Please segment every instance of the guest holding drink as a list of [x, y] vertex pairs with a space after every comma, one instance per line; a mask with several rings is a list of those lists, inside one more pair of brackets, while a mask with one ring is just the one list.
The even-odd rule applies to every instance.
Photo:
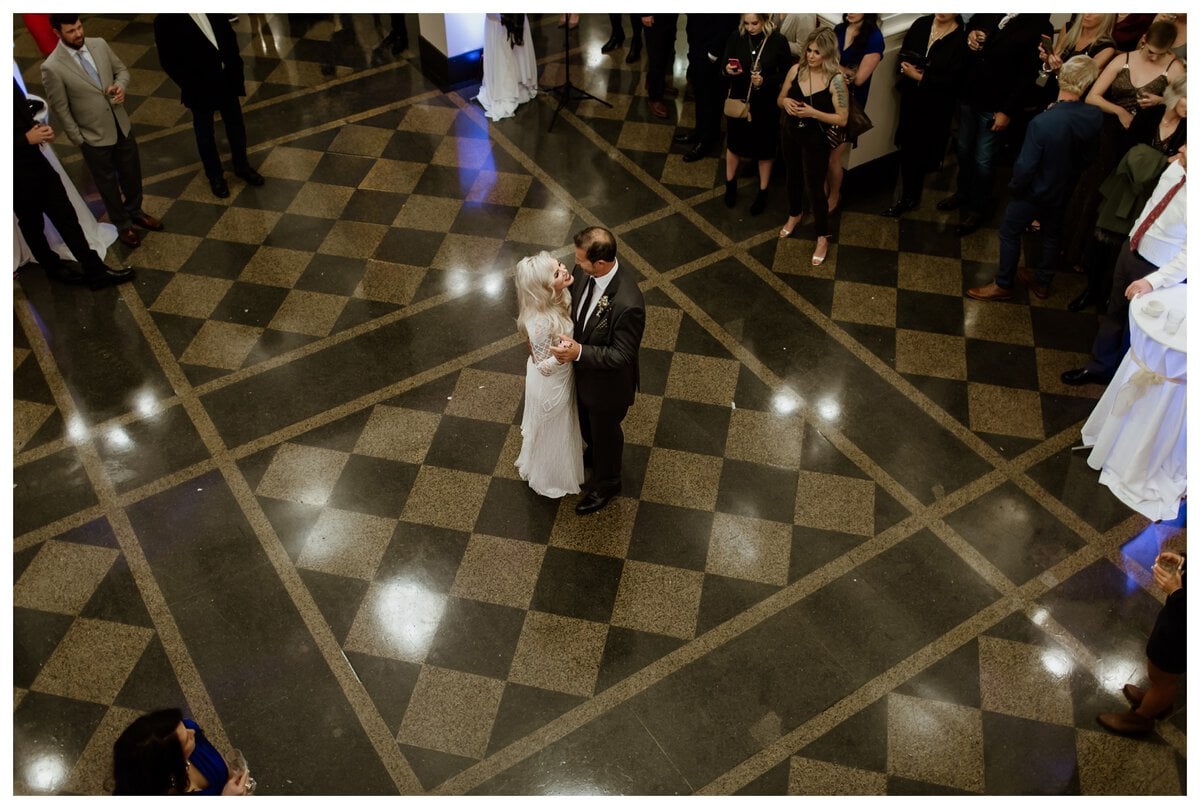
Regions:
[[[878, 26], [878, 14], [855, 14], [842, 14], [843, 21], [833, 29], [838, 39], [839, 64], [849, 86], [854, 102], [863, 110], [866, 106], [873, 73], [881, 62], [884, 50], [884, 38]], [[844, 173], [842, 163], [843, 157], [850, 148], [857, 145], [855, 140], [846, 140], [831, 150], [827, 180], [828, 190], [828, 206], [831, 213], [837, 209], [840, 199], [840, 191]]]
[[242, 759], [240, 771], [227, 762], [207, 739], [199, 725], [193, 719], [185, 719], [178, 708], [169, 708], [155, 711], [138, 718], [124, 730], [113, 745], [114, 795], [246, 795], [253, 791], [255, 784]]

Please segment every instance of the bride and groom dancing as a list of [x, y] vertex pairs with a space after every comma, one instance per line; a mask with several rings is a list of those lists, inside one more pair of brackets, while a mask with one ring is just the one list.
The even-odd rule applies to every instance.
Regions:
[[[620, 492], [623, 443], [622, 421], [634, 400], [638, 385], [638, 353], [645, 325], [644, 299], [632, 275], [619, 269], [614, 235], [603, 227], [589, 227], [574, 236], [576, 267], [570, 272], [546, 251], [523, 259], [517, 264], [518, 331], [528, 339], [530, 358], [526, 366], [525, 405], [521, 427], [523, 443], [515, 466], [536, 493], [553, 498], [585, 491], [574, 511], [582, 515], [598, 511]], [[590, 467], [591, 475], [585, 479], [585, 467]]]

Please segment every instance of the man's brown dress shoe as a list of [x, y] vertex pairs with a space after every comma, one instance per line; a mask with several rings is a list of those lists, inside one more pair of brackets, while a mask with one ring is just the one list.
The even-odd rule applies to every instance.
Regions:
[[[1136, 710], [1141, 704], [1144, 699], [1145, 694], [1145, 690], [1128, 683], [1123, 686], [1122, 693], [1131, 706]], [[1166, 719], [1170, 714], [1173, 709], [1173, 705], [1167, 707], [1157, 715], [1156, 719]]]
[[1017, 273], [1018, 277], [1037, 298], [1044, 300], [1049, 297], [1049, 287], [1041, 285], [1037, 282], [1034, 273], [1027, 268], [1020, 268]]
[[648, 103], [648, 108], [653, 115], [659, 118], [669, 118], [669, 112], [667, 106], [662, 101], [654, 100], [650, 100]]
[[1123, 735], [1144, 735], [1153, 731], [1155, 723], [1154, 719], [1140, 715], [1132, 711], [1122, 713], [1111, 713], [1101, 714], [1097, 716], [1098, 723], [1110, 731]]
[[138, 247], [142, 242], [131, 226], [120, 231], [118, 237], [121, 243], [134, 248]]
[[966, 294], [970, 298], [983, 301], [999, 301], [1010, 300], [1013, 296], [1011, 289], [1006, 289], [998, 285], [994, 281], [984, 286], [969, 289]]
[[164, 226], [161, 221], [151, 215], [143, 214], [132, 216], [133, 223], [148, 230], [155, 231], [162, 231]]

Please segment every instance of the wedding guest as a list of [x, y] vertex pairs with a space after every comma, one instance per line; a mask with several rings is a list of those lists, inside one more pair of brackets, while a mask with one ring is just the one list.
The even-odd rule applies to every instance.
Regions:
[[1122, 693], [1132, 709], [1123, 713], [1105, 713], [1097, 716], [1098, 723], [1110, 731], [1124, 735], [1145, 735], [1154, 729], [1156, 719], [1165, 719], [1172, 711], [1180, 679], [1186, 669], [1187, 654], [1186, 611], [1186, 557], [1179, 554], [1165, 551], [1159, 554], [1151, 571], [1156, 584], [1167, 593], [1166, 602], [1159, 612], [1145, 649], [1149, 687], [1144, 690], [1130, 683], [1123, 685]]
[[[834, 28], [838, 43], [840, 65], [849, 85], [853, 99], [860, 109], [865, 109], [869, 93], [872, 75], [882, 60], [884, 49], [884, 38], [878, 26], [878, 14], [843, 14], [841, 23]], [[856, 144], [856, 139], [847, 139], [831, 150], [827, 179], [829, 212], [835, 211], [839, 204], [844, 172], [842, 163], [845, 155]]]
[[1150, 291], [1184, 282], [1187, 276], [1186, 247], [1186, 195], [1184, 191], [1187, 149], [1185, 144], [1160, 177], [1155, 189], [1134, 225], [1132, 235], [1120, 247], [1107, 309], [1093, 343], [1092, 358], [1086, 366], [1064, 372], [1060, 378], [1069, 386], [1093, 383], [1108, 384], [1129, 346], [1128, 321], [1129, 300]]
[[955, 193], [936, 204], [937, 209], [943, 211], [962, 209], [958, 235], [968, 235], [980, 227], [993, 205], [993, 177], [1002, 139], [1014, 116], [1022, 106], [1022, 99], [1038, 74], [1038, 43], [1042, 34], [1053, 34], [1048, 14], [981, 14], [972, 15], [967, 25], [967, 46], [959, 118], [957, 150], [959, 169]]
[[780, 238], [787, 238], [801, 222], [806, 205], [813, 212], [816, 244], [811, 264], [818, 267], [826, 259], [831, 232], [824, 183], [831, 142], [840, 138], [839, 130], [846, 123], [849, 98], [848, 84], [837, 63], [836, 37], [831, 29], [822, 26], [809, 34], [804, 59], [788, 71], [776, 103], [785, 112], [780, 125], [784, 156], [787, 169], [788, 209], [789, 217], [780, 232]]
[[[1094, 156], [1104, 114], [1081, 100], [1099, 73], [1094, 61], [1086, 55], [1076, 55], [1066, 62], [1059, 72], [1059, 90], [1056, 103], [1031, 121], [1009, 185], [1012, 194], [999, 233], [1000, 250], [998, 271], [993, 281], [985, 286], [969, 289], [966, 294], [973, 299], [990, 301], [1011, 299], [1014, 276], [1019, 277], [1037, 298], [1047, 299], [1054, 274], [1061, 228], [1061, 213], [1081, 170]], [[1036, 276], [1027, 269], [1016, 270], [1021, 257], [1022, 235], [1033, 220], [1039, 221], [1043, 244]]]
[[726, 183], [724, 202], [730, 208], [736, 206], [738, 169], [742, 159], [756, 161], [758, 169], [758, 192], [750, 208], [751, 215], [761, 214], [766, 208], [768, 187], [779, 141], [779, 119], [776, 102], [783, 79], [792, 61], [786, 40], [776, 31], [768, 15], [756, 13], [742, 14], [737, 30], [730, 35], [723, 54], [724, 69], [728, 97], [744, 101], [748, 98], [749, 118], [727, 118]]
[[256, 186], [263, 186], [264, 178], [250, 166], [247, 153], [247, 138], [239, 98], [245, 95], [244, 66], [235, 32], [225, 14], [158, 14], [154, 21], [154, 39], [161, 67], [180, 89], [182, 103], [191, 111], [197, 148], [214, 197], [225, 198], [230, 194], [215, 139], [214, 118], [219, 111], [229, 143], [235, 175]]
[[122, 732], [113, 745], [114, 795], [246, 795], [249, 781], [249, 770], [234, 776], [224, 758], [208, 740], [195, 720], [184, 718], [180, 709], [170, 708], [152, 712], [136, 719]]
[[667, 76], [670, 71], [673, 60], [677, 28], [678, 14], [642, 15], [641, 21], [647, 50], [646, 85], [648, 100], [647, 105], [652, 115], [659, 118], [669, 118], [669, 111], [664, 101], [667, 87]]
[[110, 221], [118, 229], [118, 237], [123, 244], [136, 248], [142, 242], [133, 225], [153, 231], [162, 231], [162, 223], [142, 209], [143, 196], [142, 175], [138, 146], [124, 102], [131, 73], [103, 38], [85, 37], [84, 27], [77, 14], [53, 14], [50, 25], [61, 42], [41, 66], [41, 77], [54, 118], [72, 143], [78, 146], [99, 191]]
[[1138, 48], [1144, 35], [1151, 24], [1155, 21], [1156, 15], [1148, 13], [1138, 14], [1118, 14], [1115, 20], [1112, 35], [1118, 52], [1123, 53], [1132, 51]]
[[808, 35], [820, 25], [816, 14], [807, 13], [801, 14], [793, 13], [771, 15], [776, 25], [776, 30], [785, 37], [792, 55], [798, 61], [802, 55]]
[[946, 151], [961, 73], [966, 34], [958, 14], [932, 14], [916, 19], [905, 35], [899, 55], [900, 77], [897, 82], [900, 98], [899, 116], [895, 139], [899, 151], [901, 198], [883, 212], [883, 216], [896, 217], [917, 207], [921, 198], [925, 173], [939, 167]]
[[687, 77], [692, 87], [695, 100], [695, 127], [689, 132], [680, 133], [673, 138], [675, 143], [692, 144], [692, 148], [683, 156], [684, 162], [693, 162], [708, 155], [719, 147], [721, 136], [721, 122], [724, 93], [722, 56], [725, 44], [738, 23], [737, 14], [688, 14], [686, 25], [688, 48], [688, 62]]
[[1047, 104], [1052, 102], [1057, 95], [1057, 74], [1063, 63], [1076, 55], [1086, 55], [1092, 58], [1101, 71], [1116, 54], [1116, 45], [1111, 35], [1116, 14], [1077, 14], [1069, 25], [1063, 27], [1049, 53], [1044, 47], [1044, 41], [1039, 46], [1039, 55], [1043, 63], [1038, 81], [1044, 83], [1041, 96]]
[[1097, 157], [1080, 178], [1067, 211], [1064, 226], [1062, 265], [1080, 270], [1079, 263], [1084, 248], [1093, 231], [1099, 203], [1097, 191], [1101, 182], [1112, 172], [1131, 143], [1126, 134], [1136, 117], [1143, 110], [1159, 104], [1169, 82], [1184, 73], [1184, 67], [1170, 51], [1175, 33], [1173, 25], [1166, 22], [1155, 22], [1149, 27], [1145, 44], [1136, 51], [1111, 60], [1093, 86], [1087, 97], [1087, 102], [1100, 108], [1106, 115]]
[[[601, 53], [608, 53], [623, 46], [626, 39], [623, 26], [622, 15], [618, 13], [609, 13], [609, 18], [611, 29], [610, 37], [601, 47]], [[642, 46], [643, 32], [640, 14], [628, 14], [631, 24], [631, 46], [625, 60], [625, 64], [633, 64], [640, 58]]]

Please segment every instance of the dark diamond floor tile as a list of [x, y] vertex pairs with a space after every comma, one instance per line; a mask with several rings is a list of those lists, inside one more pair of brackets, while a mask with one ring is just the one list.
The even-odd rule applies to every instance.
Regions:
[[416, 478], [418, 467], [412, 464], [361, 455], [351, 455], [327, 502], [328, 507], [389, 518], [399, 518], [412, 485]]
[[374, 703], [376, 709], [394, 735], [398, 731], [421, 668], [419, 664], [378, 657], [346, 650], [345, 655]]
[[664, 394], [673, 353], [644, 347], [639, 351], [639, 370], [640, 392], [660, 396]]
[[980, 707], [979, 652], [978, 641], [971, 640], [940, 659], [895, 689], [894, 693], [975, 708]]
[[14, 606], [12, 614], [13, 644], [13, 686], [19, 688], [29, 688], [74, 621], [73, 616], [47, 612]]
[[639, 505], [627, 555], [630, 559], [702, 571], [705, 567], [713, 517], [713, 513], [643, 501]]
[[373, 257], [380, 260], [420, 267], [426, 267], [433, 261], [445, 237], [443, 233], [402, 228], [390, 228], [376, 248]]
[[789, 782], [790, 759], [785, 759], [735, 792], [736, 796], [783, 796], [788, 794]]
[[225, 212], [226, 208], [222, 205], [194, 202], [186, 200], [176, 200], [162, 216], [165, 222], [169, 217], [171, 232], [186, 235], [206, 237], [212, 227]]
[[608, 631], [598, 679], [595, 690], [597, 694], [663, 657], [683, 645], [684, 641], [676, 638], [619, 627], [611, 626]]
[[150, 641], [114, 701], [115, 705], [135, 709], [141, 712], [150, 712], [165, 706], [178, 706], [186, 710], [187, 703], [172, 666], [159, 637], [155, 635]]
[[87, 475], [74, 448], [68, 448], [17, 467], [13, 471], [12, 508], [13, 533], [16, 537], [96, 504], [97, 499]]
[[625, 234], [623, 239], [659, 272], [664, 272], [699, 258], [717, 249], [715, 243], [705, 235], [681, 214], [675, 214]]
[[351, 296], [359, 284], [366, 270], [367, 263], [366, 259], [320, 254], [313, 256], [296, 282], [294, 288], [310, 291], [345, 296]]
[[830, 279], [791, 275], [781, 276], [785, 282], [801, 297], [816, 308], [827, 317], [831, 316], [834, 291], [834, 281]]
[[473, 759], [399, 743], [399, 748], [423, 787], [429, 791], [477, 762]]
[[960, 258], [961, 244], [960, 239], [955, 231], [955, 223], [937, 223], [902, 217], [899, 222], [899, 249], [905, 252], [954, 258]]
[[505, 679], [510, 667], [524, 620], [524, 610], [450, 596], [426, 658], [428, 664], [498, 679]]
[[895, 329], [882, 326], [846, 322], [842, 322], [838, 324], [858, 342], [881, 360], [891, 366], [895, 365], [896, 347], [896, 338]]
[[718, 492], [716, 510], [725, 513], [791, 524], [795, 515], [795, 504], [798, 476], [795, 471], [744, 461], [726, 458], [723, 463]]
[[469, 538], [466, 533], [434, 527], [414, 524], [401, 521], [397, 525], [391, 541], [376, 571], [376, 581], [405, 578], [421, 586], [440, 593], [448, 593], [453, 582]]
[[382, 158], [419, 163], [430, 163], [437, 147], [441, 140], [439, 136], [427, 133], [404, 131], [396, 131], [392, 136], [382, 155]]
[[263, 243], [267, 246], [314, 252], [322, 243], [334, 223], [332, 220], [294, 214], [284, 213]]
[[523, 481], [498, 478], [492, 478], [482, 509], [475, 526], [476, 533], [522, 540], [544, 544], [548, 543], [559, 507], [559, 501], [539, 496]]
[[356, 187], [362, 180], [374, 165], [374, 160], [365, 157], [331, 153], [326, 153], [320, 160], [310, 176], [309, 181], [326, 184]]
[[1058, 563], [1085, 544], [1084, 540], [1059, 521], [1047, 510], [1009, 481], [945, 517], [945, 521], [1015, 583], [1022, 584]]
[[489, 474], [493, 471], [508, 434], [507, 424], [450, 416], [444, 416], [441, 420], [425, 458], [426, 464], [452, 469]]
[[844, 766], [877, 772], [886, 772], [888, 747], [887, 740], [887, 697], [872, 703], [798, 751], [801, 756]]
[[896, 326], [900, 328], [959, 336], [963, 335], [963, 306], [962, 299], [957, 297], [897, 289]]
[[391, 314], [402, 306], [385, 302], [359, 299], [348, 299], [333, 328], [333, 334], [373, 321]]
[[286, 297], [288, 290], [283, 288], [243, 282], [238, 282], [233, 285], [210, 315], [210, 319], [260, 328], [265, 328], [271, 321]]
[[1039, 347], [1086, 354], [1090, 354], [1097, 328], [1095, 317], [1091, 309], [1081, 312], [1073, 312], [1043, 307], [1029, 307], [1033, 330], [1034, 343]]
[[668, 398], [663, 400], [654, 441], [655, 446], [664, 448], [717, 456], [724, 456], [731, 410], [726, 407]]
[[971, 382], [1036, 391], [1039, 387], [1036, 356], [1034, 348], [984, 340], [967, 339], [967, 360], [968, 378]]
[[[47, 794], [64, 786], [69, 773], [105, 714], [107, 707], [95, 703], [78, 701], [52, 695], [34, 692], [27, 695], [14, 710], [12, 722], [12, 740], [14, 759], [14, 789], [17, 794]], [[47, 771], [44, 762], [53, 762], [58, 766]]]
[[501, 205], [466, 202], [462, 206], [456, 218], [448, 227], [449, 232], [501, 239], [505, 238], [517, 214], [517, 208]]
[[847, 281], [895, 287], [897, 283], [898, 263], [897, 255], [895, 251], [849, 245], [838, 245], [836, 276], [838, 281]]
[[489, 755], [526, 736], [585, 701], [583, 697], [556, 692], [516, 683], [508, 682], [505, 687], [488, 746]]
[[151, 628], [153, 623], [147, 611], [124, 556], [119, 556], [115, 561], [86, 604], [80, 612], [80, 617]]
[[305, 184], [300, 181], [273, 177], [262, 186], [243, 185], [233, 199], [233, 206], [256, 210], [285, 211]]
[[984, 711], [983, 716], [985, 793], [995, 795], [1060, 795], [1079, 794], [1080, 788], [1078, 763], [1076, 759], [1076, 732], [1072, 728]]
[[968, 383], [964, 381], [946, 379], [909, 374], [901, 375], [918, 390], [932, 400], [934, 404], [960, 423], [967, 426], [970, 422], [969, 415]]
[[340, 219], [390, 225], [403, 206], [407, 198], [406, 194], [366, 189], [359, 189], [354, 192], [341, 215]]
[[675, 348], [676, 352], [726, 359], [732, 359], [733, 355], [715, 338], [706, 330], [690, 317], [684, 316], [681, 320]]
[[711, 574], [706, 574], [703, 583], [700, 607], [696, 629], [697, 637], [758, 603], [779, 590], [777, 586]]
[[553, 546], [548, 548], [538, 579], [530, 609], [578, 618], [606, 623], [611, 616], [623, 565], [622, 560], [559, 548]]
[[448, 197], [461, 200], [466, 198], [478, 174], [478, 170], [460, 168], [438, 165], [428, 165], [413, 190], [414, 194], [429, 196]]
[[814, 571], [856, 547], [866, 540], [865, 537], [799, 526], [793, 526], [792, 546], [788, 579], [790, 583]]

